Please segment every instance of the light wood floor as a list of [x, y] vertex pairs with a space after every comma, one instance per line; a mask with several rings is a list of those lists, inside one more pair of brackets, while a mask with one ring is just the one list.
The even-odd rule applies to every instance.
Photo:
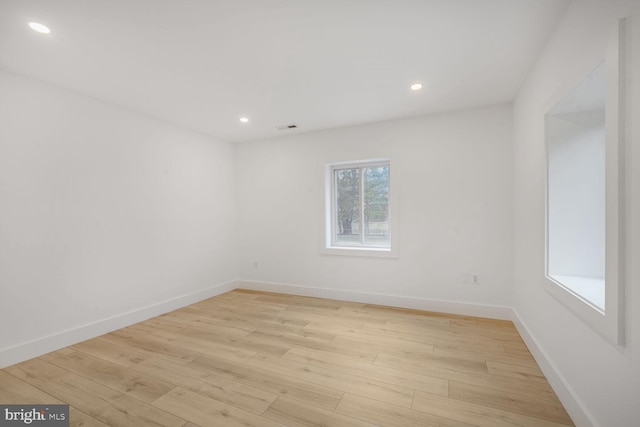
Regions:
[[71, 405], [71, 425], [78, 426], [357, 426], [561, 426], [573, 424], [519, 336], [511, 322], [390, 308], [356, 303], [236, 290], [103, 336], [0, 370], [0, 403], [67, 403]]

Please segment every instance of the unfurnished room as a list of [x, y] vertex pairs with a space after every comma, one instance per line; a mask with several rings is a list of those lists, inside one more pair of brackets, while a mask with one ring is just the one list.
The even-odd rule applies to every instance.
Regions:
[[640, 0], [0, 0], [0, 426], [153, 426], [170, 427], [253, 426], [638, 427], [640, 417]]

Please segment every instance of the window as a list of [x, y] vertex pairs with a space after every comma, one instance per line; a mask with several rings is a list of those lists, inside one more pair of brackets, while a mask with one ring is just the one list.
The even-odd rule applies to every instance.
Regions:
[[597, 68], [547, 114], [545, 121], [546, 129], [548, 165], [547, 236], [547, 274], [549, 278], [576, 294], [600, 313], [605, 311], [605, 217], [606, 210], [605, 161], [605, 68], [602, 62]]
[[335, 249], [344, 251], [348, 254], [390, 253], [392, 244], [391, 201], [390, 160], [373, 160], [367, 161], [333, 164], [326, 168], [326, 234], [325, 249]]
[[624, 174], [624, 52], [623, 48], [624, 19], [616, 27], [604, 56], [605, 60], [570, 91], [558, 99], [545, 116], [545, 132], [547, 159], [546, 242], [546, 272], [545, 288], [586, 323], [615, 344], [624, 345], [624, 262], [624, 188], [622, 178]]

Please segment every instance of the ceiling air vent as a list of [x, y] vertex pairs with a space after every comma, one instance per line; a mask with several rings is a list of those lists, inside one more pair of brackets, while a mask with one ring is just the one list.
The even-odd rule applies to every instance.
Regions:
[[278, 126], [277, 129], [280, 130], [286, 130], [293, 129], [297, 128], [297, 125], [293, 124], [289, 125]]

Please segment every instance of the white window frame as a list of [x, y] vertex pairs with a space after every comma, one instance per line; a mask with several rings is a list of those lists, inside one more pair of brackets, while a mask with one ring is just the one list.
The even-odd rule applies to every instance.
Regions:
[[[548, 169], [546, 176], [546, 187], [545, 278], [544, 285], [545, 289], [579, 318], [616, 346], [624, 346], [624, 223], [624, 132], [625, 128], [624, 89], [624, 42], [625, 20], [621, 19], [616, 26], [614, 35], [605, 55], [606, 77], [606, 138], [605, 147], [606, 165], [605, 190], [606, 194], [605, 233], [605, 309], [601, 310], [549, 275], [548, 198]], [[551, 101], [550, 108], [563, 98], [564, 94]], [[546, 150], [548, 160], [548, 146]]]
[[[396, 172], [392, 170], [391, 159], [384, 158], [382, 159], [374, 159], [338, 162], [326, 164], [323, 171], [324, 193], [324, 206], [323, 231], [321, 253], [327, 255], [338, 255], [397, 258], [399, 253], [398, 248], [398, 207], [396, 186]], [[389, 234], [389, 246], [362, 243], [358, 244], [350, 244], [346, 242], [335, 242], [336, 213], [335, 204], [336, 206], [335, 170], [354, 168], [364, 168], [383, 165], [389, 167], [389, 198], [388, 202]], [[360, 179], [360, 198], [364, 197], [363, 187], [364, 180]], [[363, 224], [364, 209], [361, 209], [361, 224]], [[363, 238], [361, 232], [361, 243]], [[363, 208], [364, 203], [360, 202]]]

